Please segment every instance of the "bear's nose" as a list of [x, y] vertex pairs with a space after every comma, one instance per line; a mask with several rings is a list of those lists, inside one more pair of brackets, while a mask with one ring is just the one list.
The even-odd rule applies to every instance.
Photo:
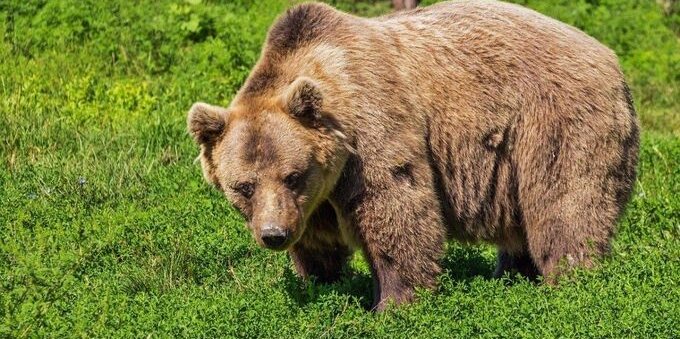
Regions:
[[287, 232], [280, 228], [270, 224], [265, 224], [261, 232], [261, 236], [262, 240], [266, 247], [275, 249], [280, 247], [287, 241], [288, 237]]

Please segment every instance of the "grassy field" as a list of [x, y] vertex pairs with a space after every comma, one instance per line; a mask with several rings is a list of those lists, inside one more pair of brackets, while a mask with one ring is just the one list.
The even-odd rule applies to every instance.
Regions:
[[[185, 115], [192, 102], [199, 100], [226, 105], [256, 60], [269, 23], [291, 3], [285, 0], [147, 1], [4, 0], [0, 2], [0, 288], [0, 337], [223, 337], [515, 337], [680, 337], [680, 6], [677, 1], [664, 8], [655, 1], [527, 0], [519, 2], [583, 29], [617, 51], [632, 87], [643, 128], [639, 176], [629, 210], [620, 225], [611, 256], [596, 270], [575, 272], [553, 288], [515, 278], [491, 279], [495, 252], [489, 246], [465, 247], [452, 243], [448, 246], [438, 291], [421, 291], [418, 303], [379, 314], [365, 311], [371, 302], [370, 271], [360, 256], [354, 258], [350, 274], [342, 282], [331, 285], [305, 283], [296, 278], [288, 256], [258, 248], [233, 208], [203, 181], [198, 164], [193, 163], [198, 151], [186, 133]], [[388, 2], [335, 0], [333, 5], [365, 16], [388, 12]]]

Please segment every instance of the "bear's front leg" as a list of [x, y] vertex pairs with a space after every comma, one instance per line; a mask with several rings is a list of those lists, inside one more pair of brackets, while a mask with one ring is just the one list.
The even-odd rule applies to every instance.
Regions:
[[289, 254], [294, 264], [298, 275], [305, 279], [314, 277], [320, 282], [327, 283], [331, 283], [340, 279], [342, 271], [347, 264], [351, 252], [342, 240], [334, 210], [328, 202], [322, 203], [309, 220], [302, 238], [289, 249]]
[[431, 288], [435, 286], [437, 277], [441, 270], [439, 263], [442, 256], [445, 238], [445, 229], [441, 217], [440, 206], [427, 175], [418, 176], [414, 173], [409, 176], [410, 180], [396, 181], [390, 186], [367, 192], [356, 209], [353, 218], [356, 224], [356, 229], [363, 247], [365, 255], [371, 266], [374, 280], [374, 310], [382, 310], [391, 302], [399, 304], [413, 300], [416, 287]]
[[[313, 277], [318, 281], [324, 283], [332, 283], [337, 281], [341, 278], [341, 274], [348, 261], [349, 252], [346, 247], [341, 247], [332, 245], [327, 248], [313, 247], [307, 247], [301, 244], [296, 244], [288, 251], [297, 271], [298, 275], [305, 279]], [[323, 246], [323, 244], [318, 245]]]

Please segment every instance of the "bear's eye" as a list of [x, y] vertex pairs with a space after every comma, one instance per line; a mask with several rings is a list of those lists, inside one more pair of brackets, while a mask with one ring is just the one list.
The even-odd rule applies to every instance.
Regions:
[[285, 185], [288, 189], [293, 190], [298, 189], [302, 181], [303, 176], [301, 172], [293, 172], [285, 177], [284, 182]]
[[232, 189], [240, 194], [247, 199], [251, 198], [254, 193], [254, 184], [249, 182], [242, 182], [236, 184], [232, 186]]

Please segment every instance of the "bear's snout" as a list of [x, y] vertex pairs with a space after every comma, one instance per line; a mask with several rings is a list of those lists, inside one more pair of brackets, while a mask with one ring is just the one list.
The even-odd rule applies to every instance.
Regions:
[[253, 218], [249, 225], [255, 239], [259, 245], [265, 248], [275, 250], [284, 250], [295, 242], [296, 236], [300, 230], [301, 216], [299, 209], [295, 203], [294, 198], [285, 192], [279, 191], [263, 186], [261, 192], [257, 193], [253, 198]]
[[274, 224], [268, 223], [263, 226], [261, 232], [261, 238], [262, 242], [267, 248], [274, 249], [282, 249], [284, 244], [289, 240], [290, 234], [283, 228]]

